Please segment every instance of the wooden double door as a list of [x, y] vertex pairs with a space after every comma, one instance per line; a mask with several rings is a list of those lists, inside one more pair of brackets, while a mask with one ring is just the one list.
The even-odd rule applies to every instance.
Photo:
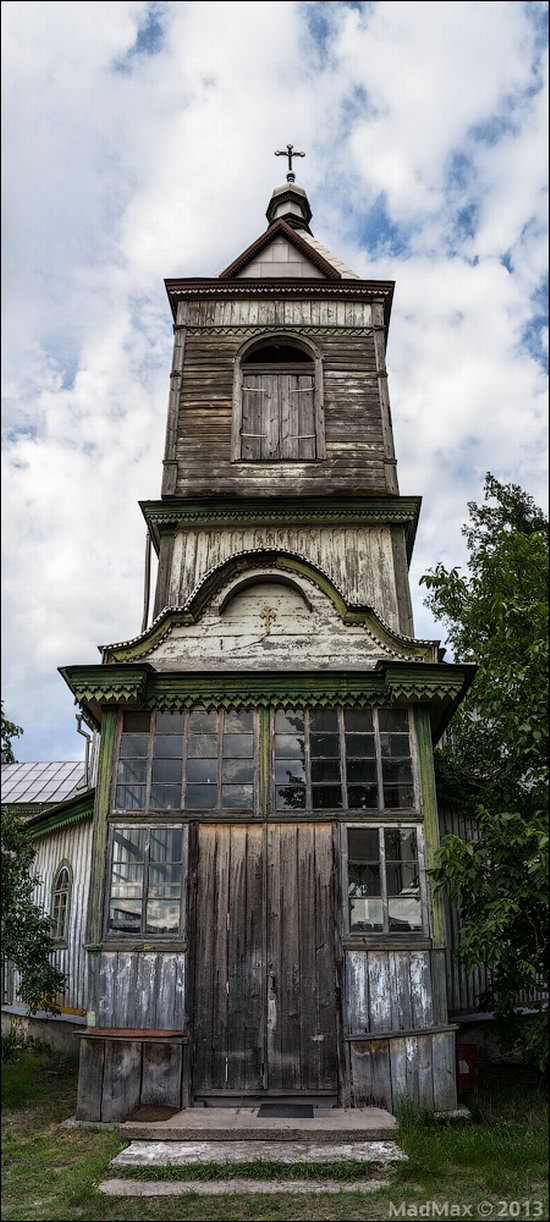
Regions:
[[331, 824], [203, 825], [199, 826], [194, 929], [193, 1034], [193, 1095], [337, 1094], [337, 969], [335, 948], [336, 878], [333, 832]]

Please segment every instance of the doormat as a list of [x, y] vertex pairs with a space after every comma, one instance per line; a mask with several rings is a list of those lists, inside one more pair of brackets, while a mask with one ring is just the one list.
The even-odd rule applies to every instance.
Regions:
[[281, 1117], [314, 1118], [314, 1113], [313, 1106], [309, 1104], [262, 1103], [257, 1113], [258, 1117]]

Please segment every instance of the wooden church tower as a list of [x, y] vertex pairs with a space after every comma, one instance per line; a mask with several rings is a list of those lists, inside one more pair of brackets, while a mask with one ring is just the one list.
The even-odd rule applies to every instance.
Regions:
[[296, 185], [290, 156], [287, 180], [269, 200], [266, 231], [218, 276], [166, 281], [174, 322], [174, 345], [161, 499], [141, 505], [159, 562], [153, 623], [136, 638], [102, 648], [102, 664], [67, 668], [62, 672], [82, 708], [101, 733], [88, 935], [91, 1011], [82, 1046], [78, 1117], [108, 1120], [128, 1116], [137, 1105], [233, 1105], [273, 1098], [339, 1106], [394, 1105], [404, 1096], [433, 1109], [456, 1106], [454, 1032], [446, 1012], [444, 911], [428, 880], [439, 836], [432, 751], [469, 682], [468, 667], [443, 663], [437, 642], [414, 638], [408, 575], [420, 501], [399, 496], [385, 357], [394, 283], [360, 279], [313, 236], [308, 195]]

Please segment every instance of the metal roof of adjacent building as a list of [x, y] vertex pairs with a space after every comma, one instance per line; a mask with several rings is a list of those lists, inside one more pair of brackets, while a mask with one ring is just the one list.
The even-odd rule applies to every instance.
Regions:
[[83, 761], [29, 762], [7, 764], [2, 764], [1, 772], [2, 794], [2, 802], [6, 804], [42, 804], [53, 805], [66, 799], [84, 785], [85, 773], [85, 766]]

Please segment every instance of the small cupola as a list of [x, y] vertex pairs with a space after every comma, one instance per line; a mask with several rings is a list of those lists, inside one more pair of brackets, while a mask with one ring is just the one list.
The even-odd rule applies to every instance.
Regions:
[[312, 212], [305, 190], [301, 187], [296, 185], [294, 172], [292, 166], [293, 158], [306, 156], [305, 154], [294, 150], [293, 145], [288, 144], [285, 150], [276, 151], [276, 156], [286, 156], [288, 160], [288, 171], [286, 177], [286, 182], [275, 188], [272, 194], [266, 213], [269, 225], [273, 224], [277, 219], [284, 219], [288, 224], [297, 229], [304, 229], [310, 233], [309, 224], [312, 218]]

